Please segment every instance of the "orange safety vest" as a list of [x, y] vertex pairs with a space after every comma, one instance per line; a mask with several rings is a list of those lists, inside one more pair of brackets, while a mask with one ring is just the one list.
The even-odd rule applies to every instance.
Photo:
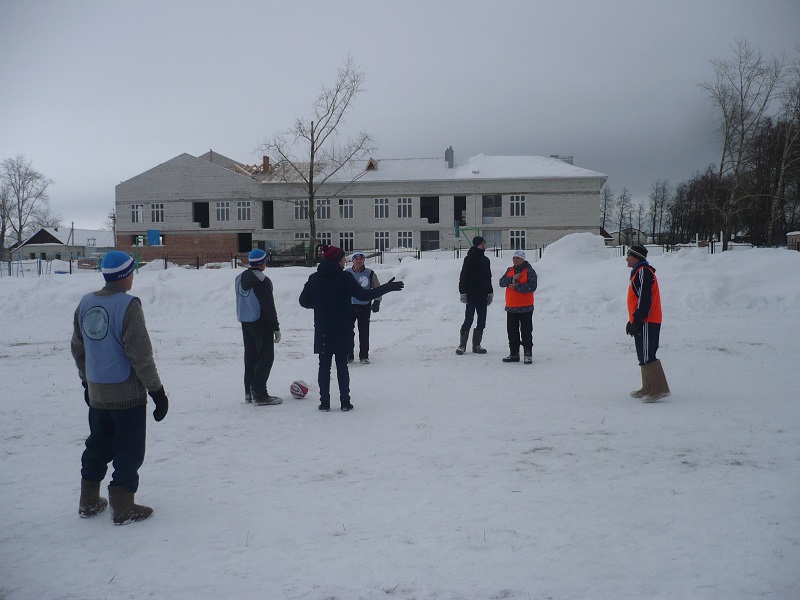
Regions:
[[[519, 292], [514, 288], [506, 287], [505, 296], [506, 307], [526, 307], [534, 305], [534, 292]], [[523, 284], [528, 283], [528, 269], [527, 267], [522, 271], [522, 275], [516, 283], [519, 284]], [[511, 266], [506, 273], [506, 277], [511, 278], [514, 274], [514, 270]]]
[[[662, 312], [658, 280], [653, 272], [653, 283], [651, 295], [651, 307], [648, 315], [644, 320], [645, 322], [662, 323]], [[639, 299], [634, 290], [633, 282], [641, 268], [647, 267], [647, 265], [643, 265], [634, 271], [631, 278], [627, 296], [627, 305], [629, 318], [629, 322], [633, 323], [633, 314], [639, 303]]]

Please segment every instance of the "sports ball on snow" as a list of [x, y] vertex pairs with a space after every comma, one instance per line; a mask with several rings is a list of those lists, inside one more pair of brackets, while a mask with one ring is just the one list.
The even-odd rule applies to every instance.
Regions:
[[305, 382], [301, 380], [297, 380], [292, 383], [290, 387], [290, 392], [293, 397], [297, 399], [301, 399], [305, 397], [309, 390], [308, 386]]

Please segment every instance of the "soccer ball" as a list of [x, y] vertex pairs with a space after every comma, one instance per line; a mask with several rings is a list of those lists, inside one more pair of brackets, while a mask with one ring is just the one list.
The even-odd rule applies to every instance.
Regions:
[[301, 380], [297, 380], [292, 383], [290, 387], [290, 392], [292, 396], [297, 399], [301, 399], [305, 397], [309, 390], [308, 386], [305, 382]]

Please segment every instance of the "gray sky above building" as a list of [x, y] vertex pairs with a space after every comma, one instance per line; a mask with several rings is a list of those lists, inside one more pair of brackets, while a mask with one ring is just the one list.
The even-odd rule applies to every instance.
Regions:
[[272, 133], [289, 129], [297, 116], [307, 116], [322, 84], [331, 84], [348, 54], [365, 73], [365, 90], [358, 98], [342, 132], [366, 130], [377, 140], [376, 158], [442, 157], [449, 145], [461, 159], [481, 153], [496, 155], [572, 155], [576, 166], [605, 173], [616, 196], [626, 186], [636, 200], [646, 200], [653, 182], [663, 178], [676, 185], [718, 160], [720, 151], [712, 107], [698, 83], [714, 78], [709, 59], [730, 56], [735, 39], [746, 39], [766, 56], [795, 53], [800, 39], [800, 3], [795, 0], [565, 0], [514, 0], [296, 1], [243, 0], [224, 3], [208, 0], [109, 2], [98, 0], [0, 0], [0, 159], [23, 154], [54, 183], [50, 189], [52, 210], [80, 228], [100, 227], [114, 205], [114, 186], [186, 151], [197, 157], [210, 149], [245, 163], [261, 163], [260, 143]]

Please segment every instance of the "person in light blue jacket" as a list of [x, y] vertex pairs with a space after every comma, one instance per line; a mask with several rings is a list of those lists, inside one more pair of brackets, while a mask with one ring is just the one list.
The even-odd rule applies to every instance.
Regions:
[[[362, 364], [369, 364], [369, 333], [371, 313], [379, 313], [381, 298], [373, 300], [360, 300], [355, 297], [351, 297], [352, 309], [353, 337], [355, 341], [355, 328], [357, 323], [359, 335], [359, 359]], [[373, 270], [365, 267], [365, 256], [362, 252], [358, 251], [352, 254], [351, 258], [353, 265], [345, 270], [352, 275], [360, 286], [365, 289], [373, 289], [380, 285], [379, 279]], [[348, 358], [349, 363], [354, 361], [354, 353], [349, 353]]]

